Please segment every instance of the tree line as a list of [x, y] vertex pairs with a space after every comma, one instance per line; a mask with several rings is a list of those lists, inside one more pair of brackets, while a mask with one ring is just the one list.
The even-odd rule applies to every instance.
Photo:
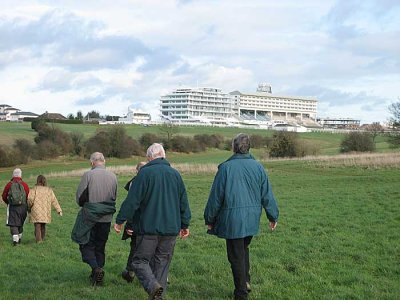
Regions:
[[[51, 123], [47, 123], [45, 119], [38, 118], [31, 121], [31, 128], [37, 132], [33, 143], [26, 139], [17, 139], [11, 147], [3, 145], [0, 146], [0, 167], [4, 167], [27, 163], [32, 160], [44, 160], [66, 155], [85, 157], [96, 151], [102, 152], [106, 157], [125, 158], [135, 155], [144, 157], [146, 149], [153, 143], [161, 142], [167, 151], [187, 153], [194, 153], [206, 151], [209, 147], [224, 150], [231, 150], [231, 140], [225, 138], [219, 134], [199, 134], [191, 137], [179, 135], [179, 127], [169, 124], [165, 124], [159, 127], [159, 134], [145, 133], [137, 139], [130, 137], [123, 126], [119, 125], [108, 127], [99, 128], [94, 135], [85, 140], [81, 132], [66, 133]], [[264, 148], [267, 157], [301, 157], [319, 154], [319, 146], [314, 142], [300, 139], [298, 133], [282, 131], [275, 131], [271, 137], [255, 134], [251, 135], [251, 148]], [[378, 135], [383, 134], [379, 127], [372, 124], [371, 128], [365, 132], [351, 132], [343, 137], [340, 146], [340, 152], [375, 152], [375, 140]], [[400, 135], [398, 130], [389, 134], [388, 141], [391, 147], [396, 148], [400, 147]], [[394, 122], [400, 130], [400, 104], [392, 109], [397, 112], [397, 118]]]

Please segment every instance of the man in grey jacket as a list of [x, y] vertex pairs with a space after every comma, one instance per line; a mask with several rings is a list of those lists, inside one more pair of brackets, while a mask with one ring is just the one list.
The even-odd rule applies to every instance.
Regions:
[[[85, 208], [86, 203], [90, 204], [92, 210], [96, 211], [95, 220], [90, 231], [90, 237], [88, 242], [84, 244], [80, 244], [79, 247], [82, 257], [83, 262], [89, 264], [92, 269], [91, 278], [92, 285], [102, 283], [104, 275], [105, 253], [105, 248], [108, 238], [113, 214], [109, 209], [105, 210], [101, 208], [105, 204], [111, 204], [115, 206], [117, 191], [117, 179], [115, 174], [105, 169], [105, 159], [102, 153], [96, 152], [90, 156], [90, 162], [92, 167], [90, 171], [85, 172], [82, 177], [76, 193], [76, 201], [81, 207]], [[93, 208], [97, 203], [99, 208]]]

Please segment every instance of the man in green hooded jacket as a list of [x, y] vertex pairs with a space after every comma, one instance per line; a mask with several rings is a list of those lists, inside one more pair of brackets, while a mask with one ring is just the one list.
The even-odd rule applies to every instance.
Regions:
[[249, 153], [250, 145], [250, 137], [245, 134], [238, 134], [232, 142], [232, 149], [234, 153], [228, 160], [219, 165], [210, 193], [204, 214], [205, 223], [208, 227], [208, 232], [226, 240], [227, 254], [231, 267], [235, 286], [234, 295], [236, 300], [247, 299], [250, 288], [250, 281], [249, 246], [253, 236], [258, 233], [261, 213], [263, 207], [268, 218], [270, 230], [274, 230], [277, 224], [279, 212], [268, 177], [262, 165]]
[[132, 267], [140, 282], [149, 295], [149, 299], [162, 299], [166, 294], [168, 272], [178, 234], [182, 239], [189, 236], [189, 226], [191, 215], [185, 186], [181, 177], [177, 170], [173, 169], [165, 158], [165, 150], [161, 144], [154, 143], [147, 150], [148, 163], [143, 166], [129, 189], [128, 195], [122, 204], [116, 219], [114, 227], [117, 233], [121, 232], [125, 221], [133, 224], [133, 231], [136, 236], [136, 248], [132, 260]]

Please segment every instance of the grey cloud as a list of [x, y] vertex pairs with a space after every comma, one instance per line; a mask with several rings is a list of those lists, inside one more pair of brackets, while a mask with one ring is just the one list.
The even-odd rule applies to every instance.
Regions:
[[75, 102], [76, 105], [81, 106], [97, 104], [100, 104], [106, 100], [107, 100], [107, 97], [105, 95], [101, 94], [95, 96], [83, 98], [76, 101]]
[[56, 69], [48, 72], [41, 81], [39, 85], [32, 91], [46, 90], [54, 93], [61, 92], [73, 89], [78, 89], [82, 90], [98, 86], [102, 86], [103, 82], [96, 77], [91, 75], [83, 75], [78, 73], [70, 72], [66, 70], [62, 69]]
[[146, 64], [145, 64], [139, 68], [139, 70], [144, 71], [150, 71], [160, 69], [164, 69], [175, 63], [180, 60], [179, 56], [170, 51], [169, 49], [165, 48], [159, 48], [146, 55], [144, 57], [146, 60]]
[[[65, 13], [55, 10], [44, 15], [38, 20], [29, 21], [17, 19], [7, 20], [0, 23], [0, 40], [7, 41], [7, 43], [0, 43], [0, 49], [7, 49], [7, 51], [20, 48], [30, 48], [34, 56], [40, 58], [44, 61], [53, 65], [61, 66], [73, 70], [94, 70], [102, 68], [119, 68], [134, 61], [138, 57], [145, 55], [149, 56], [149, 61], [154, 61], [162, 62], [160, 53], [152, 51], [148, 48], [139, 40], [130, 36], [109, 36], [99, 35], [97, 32], [105, 26], [98, 22], [88, 22], [81, 18], [69, 13]], [[169, 58], [174, 57], [169, 53]]]
[[302, 95], [316, 97], [320, 103], [327, 103], [330, 107], [347, 105], [358, 104], [358, 105], [363, 104], [367, 107], [366, 105], [373, 105], [377, 103], [387, 102], [389, 100], [384, 98], [367, 94], [366, 92], [353, 93], [345, 92], [324, 87], [315, 85], [308, 86], [304, 86], [298, 89], [292, 90], [288, 90], [289, 93], [295, 95]]

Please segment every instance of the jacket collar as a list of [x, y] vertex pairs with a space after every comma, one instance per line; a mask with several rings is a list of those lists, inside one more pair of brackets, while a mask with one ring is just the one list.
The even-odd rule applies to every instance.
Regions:
[[252, 160], [256, 159], [252, 156], [253, 155], [249, 153], [245, 154], [240, 154], [236, 153], [232, 155], [227, 161], [239, 159], [254, 159]]
[[154, 165], [165, 165], [170, 166], [170, 163], [164, 158], [157, 158], [153, 160], [152, 160], [142, 167], [142, 168], [146, 168], [151, 166]]

